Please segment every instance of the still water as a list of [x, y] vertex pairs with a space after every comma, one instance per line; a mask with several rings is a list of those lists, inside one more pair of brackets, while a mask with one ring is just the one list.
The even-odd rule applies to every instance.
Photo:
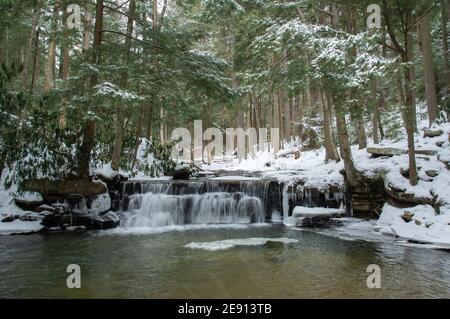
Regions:
[[[16, 236], [0, 236], [0, 298], [248, 298], [427, 298], [431, 297], [450, 298], [450, 255], [446, 252], [397, 245], [384, 241], [345, 240], [311, 231], [299, 231], [279, 225], [259, 225], [261, 226], [176, 228], [169, 231], [137, 231], [129, 232], [122, 229], [104, 232], [66, 233], [46, 235]], [[70, 264], [80, 264], [82, 288], [70, 290], [66, 286], [66, 267]], [[367, 288], [366, 281], [369, 275], [366, 271], [369, 264], [378, 264], [381, 268], [382, 289], [372, 290]], [[231, 244], [226, 250], [209, 250], [192, 248], [206, 243], [240, 238], [238, 247]], [[263, 244], [253, 239], [254, 246], [245, 245], [247, 238], [273, 238], [282, 241]], [[213, 249], [221, 248], [220, 243], [207, 246]]]

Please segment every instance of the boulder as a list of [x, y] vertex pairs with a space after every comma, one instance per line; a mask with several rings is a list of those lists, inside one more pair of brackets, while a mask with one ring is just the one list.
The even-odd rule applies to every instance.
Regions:
[[25, 193], [19, 195], [14, 198], [14, 201], [17, 206], [22, 209], [26, 211], [35, 211], [37, 207], [41, 206], [44, 202], [42, 196], [38, 193], [29, 192], [25, 192]]
[[438, 176], [439, 176], [439, 172], [438, 172], [434, 170], [428, 170], [425, 172], [428, 177], [434, 178]]
[[411, 222], [413, 219], [414, 215], [415, 214], [407, 211], [405, 211], [401, 218], [407, 223]]
[[301, 151], [298, 149], [294, 149], [292, 150], [284, 151], [280, 151], [277, 155], [276, 157], [279, 158], [287, 158], [292, 157], [296, 160], [300, 159], [301, 155]]
[[1, 220], [2, 223], [9, 223], [13, 222], [18, 219], [20, 219], [20, 216], [16, 215], [10, 215], [6, 217]]
[[191, 178], [192, 172], [191, 168], [187, 165], [180, 165], [175, 168], [173, 174], [173, 179], [176, 180], [188, 180]]
[[33, 211], [40, 213], [43, 212], [48, 212], [52, 213], [56, 212], [56, 208], [48, 205], [42, 205], [38, 207]]
[[429, 130], [424, 130], [424, 137], [427, 138], [433, 138], [438, 137], [443, 135], [445, 133], [441, 130], [431, 130], [427, 129]]
[[397, 156], [401, 155], [408, 154], [408, 151], [406, 150], [391, 148], [376, 148], [372, 147], [367, 149], [367, 152], [372, 155], [372, 157], [376, 158], [379, 157], [390, 157]]
[[77, 194], [83, 196], [94, 196], [103, 194], [108, 192], [106, 184], [100, 181], [92, 181], [85, 179], [67, 179], [60, 181], [55, 181], [48, 179], [35, 179], [31, 180], [25, 180], [23, 187], [26, 191], [38, 192], [44, 196], [57, 196], [64, 197], [68, 196], [72, 194]]

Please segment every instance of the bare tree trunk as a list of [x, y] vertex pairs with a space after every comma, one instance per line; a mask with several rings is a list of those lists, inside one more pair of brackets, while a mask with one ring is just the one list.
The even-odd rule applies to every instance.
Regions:
[[372, 91], [372, 95], [378, 98], [378, 101], [375, 102], [373, 106], [372, 128], [373, 132], [373, 140], [374, 144], [378, 144], [380, 143], [379, 132], [379, 128], [380, 116], [379, 109], [382, 98], [382, 94], [380, 90], [380, 79], [375, 79], [377, 80], [373, 80]]
[[44, 81], [44, 91], [50, 91], [54, 86], [55, 63], [56, 53], [56, 48], [57, 44], [56, 41], [57, 37], [56, 36], [58, 24], [59, 1], [56, 1], [53, 11], [51, 22], [51, 29], [50, 34], [48, 51], [47, 58], [45, 66]]
[[29, 74], [32, 55], [33, 49], [33, 45], [35, 40], [37, 24], [38, 24], [39, 18], [41, 11], [39, 7], [38, 9], [38, 3], [36, 0], [33, 13], [32, 24], [32, 25], [28, 41], [26, 53], [25, 52], [24, 69], [22, 75], [22, 89], [26, 91], [29, 81]]
[[[83, 141], [78, 157], [78, 175], [82, 178], [89, 179], [90, 173], [90, 165], [91, 153], [95, 143], [96, 125], [95, 119], [91, 118], [87, 120], [83, 129]], [[102, 42], [103, 21], [104, 5], [103, 0], [97, 0], [96, 7], [96, 18], [94, 34], [94, 40], [93, 47], [94, 51], [92, 60], [92, 64], [99, 65], [101, 60], [101, 56], [100, 49]], [[98, 78], [96, 74], [92, 74], [90, 81], [90, 86], [92, 90], [98, 84]]]
[[[4, 25], [0, 26], [0, 63], [6, 63], [6, 58], [5, 60], [6, 54], [6, 26], [2, 26]], [[33, 33], [34, 35], [34, 32]]]
[[[124, 129], [124, 113], [123, 106], [119, 106], [117, 110], [116, 116], [115, 127], [115, 141], [111, 164], [111, 168], [115, 171], [119, 170], [120, 161], [122, 152], [123, 145]], [[125, 55], [123, 59], [124, 65], [128, 67], [130, 60], [131, 38], [133, 34], [134, 27], [134, 23], [135, 5], [135, 0], [130, 0], [129, 4], [126, 36], [125, 43]], [[120, 82], [123, 89], [127, 89], [128, 85], [128, 73], [126, 70], [122, 72]]]
[[37, 28], [36, 33], [34, 38], [35, 44], [34, 42], [34, 47], [33, 68], [32, 77], [31, 79], [30, 94], [34, 94], [33, 93], [36, 87], [40, 72], [40, 49], [39, 42], [40, 32], [40, 28]]
[[433, 65], [433, 59], [431, 45], [431, 33], [430, 26], [429, 13], [426, 13], [422, 18], [420, 22], [420, 37], [423, 56], [423, 63], [425, 82], [425, 86], [427, 105], [429, 120], [430, 127], [435, 123], [438, 116], [437, 96], [436, 91], [436, 83], [434, 70]]
[[413, 63], [413, 37], [411, 29], [412, 19], [411, 13], [408, 11], [406, 18], [407, 28], [405, 42], [406, 42], [405, 48], [404, 61], [407, 65], [405, 69], [405, 83], [407, 87], [406, 95], [407, 109], [406, 115], [407, 123], [406, 129], [408, 137], [409, 165], [409, 177], [411, 185], [414, 186], [418, 184], [418, 179], [415, 152], [415, 135], [416, 127], [414, 94], [412, 88], [414, 75], [413, 66], [409, 63]]
[[361, 174], [359, 173], [354, 165], [354, 162], [351, 150], [344, 111], [340, 103], [342, 103], [342, 99], [333, 99], [335, 108], [337, 127], [338, 137], [340, 148], [341, 158], [343, 159], [347, 180], [351, 188], [359, 185], [361, 181]]
[[450, 54], [448, 42], [448, 29], [447, 29], [449, 17], [450, 5], [449, 6], [450, 1], [446, 0], [441, 0], [441, 20], [442, 36], [442, 40], [444, 55], [444, 68], [443, 72], [444, 74], [443, 79], [444, 77], [443, 84], [444, 88], [442, 94], [445, 97], [444, 100], [445, 105], [444, 106], [447, 114], [447, 118], [450, 118], [450, 58]]
[[444, 73], [445, 81], [447, 88], [447, 94], [450, 94], [450, 55], [448, 41], [448, 31], [447, 27], [449, 18], [449, 13], [450, 7], [448, 4], [448, 0], [441, 0], [441, 21], [442, 35], [442, 39], [444, 55]]
[[331, 112], [331, 105], [327, 101], [323, 93], [319, 91], [319, 105], [321, 106], [323, 114], [323, 122], [325, 150], [326, 151], [325, 162], [334, 161], [341, 161], [334, 141], [331, 121], [332, 123]]
[[[67, 25], [68, 24], [64, 23], [64, 35], [61, 41], [61, 45], [60, 68], [60, 78], [64, 81], [69, 77], [70, 55], [69, 50], [69, 46], [66, 39], [68, 35], [68, 30]], [[59, 114], [59, 128], [66, 128], [66, 115], [65, 106], [67, 102], [67, 98], [63, 98], [62, 109]], [[64, 16], [63, 21], [66, 21], [68, 16], [67, 9], [67, 5], [64, 5], [63, 8], [64, 12]]]

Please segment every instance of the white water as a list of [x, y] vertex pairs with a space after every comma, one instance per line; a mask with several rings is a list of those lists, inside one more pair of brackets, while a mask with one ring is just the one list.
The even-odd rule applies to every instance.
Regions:
[[287, 244], [292, 243], [297, 243], [298, 241], [297, 239], [285, 238], [246, 238], [244, 239], [231, 239], [218, 241], [197, 243], [199, 242], [192, 242], [184, 246], [185, 248], [196, 249], [202, 249], [208, 251], [215, 251], [231, 249], [231, 248], [243, 246], [261, 246], [266, 244], [269, 242], [275, 242]]
[[231, 223], [245, 224], [254, 223], [265, 223], [265, 209], [261, 198], [251, 195], [255, 194], [255, 190], [231, 193], [222, 191], [218, 188], [211, 190], [213, 191], [199, 194], [199, 188], [192, 188], [184, 192], [172, 194], [173, 190], [172, 186], [162, 185], [153, 185], [144, 189], [145, 194], [136, 194], [129, 196], [130, 201], [121, 223], [123, 228], [139, 228], [146, 227], [151, 228], [166, 227], [191, 224], [196, 225]]

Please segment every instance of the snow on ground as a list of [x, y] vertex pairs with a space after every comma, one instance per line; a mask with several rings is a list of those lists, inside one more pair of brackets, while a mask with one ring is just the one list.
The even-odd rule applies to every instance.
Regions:
[[0, 235], [21, 234], [26, 233], [30, 233], [39, 231], [44, 228], [43, 227], [40, 221], [36, 221], [30, 222], [31, 221], [26, 221], [14, 220], [16, 221], [6, 223], [0, 222]]
[[[450, 211], [445, 211], [441, 214], [437, 214], [432, 206], [426, 205], [422, 205], [405, 209], [396, 208], [386, 204], [383, 209], [382, 215], [378, 221], [376, 228], [380, 233], [429, 244], [450, 247]], [[405, 212], [411, 221], [406, 221], [401, 217], [405, 215]]]
[[260, 246], [265, 245], [269, 242], [277, 242], [286, 244], [299, 242], [295, 239], [285, 238], [247, 238], [245, 239], [233, 239], [225, 240], [210, 242], [196, 243], [198, 242], [192, 242], [184, 246], [185, 248], [196, 249], [201, 249], [209, 251], [214, 251], [227, 250], [235, 247], [250, 246]]

